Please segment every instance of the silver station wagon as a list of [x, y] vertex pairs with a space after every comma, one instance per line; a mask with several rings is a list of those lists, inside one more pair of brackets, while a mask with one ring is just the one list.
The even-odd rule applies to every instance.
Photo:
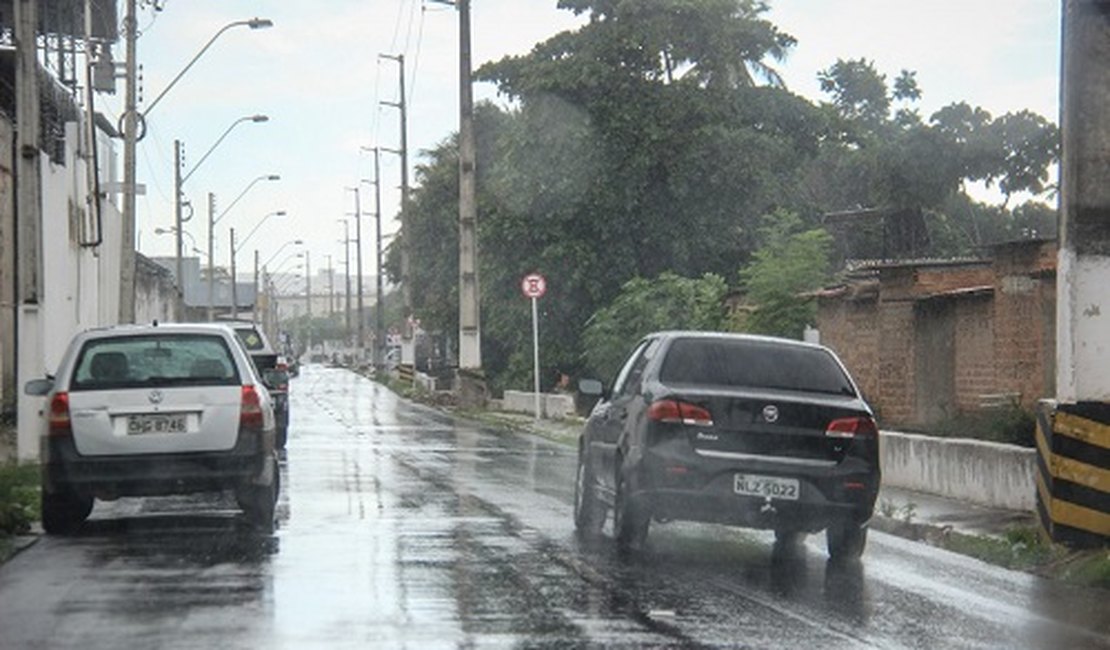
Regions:
[[29, 382], [25, 390], [29, 394], [46, 396], [43, 442], [42, 523], [48, 534], [74, 532], [90, 514], [95, 499], [111, 500], [123, 496], [149, 496], [232, 490], [251, 525], [271, 531], [279, 480], [275, 443], [275, 420], [271, 399], [247, 353], [230, 327], [196, 323], [101, 328], [80, 333], [71, 341], [55, 376]]

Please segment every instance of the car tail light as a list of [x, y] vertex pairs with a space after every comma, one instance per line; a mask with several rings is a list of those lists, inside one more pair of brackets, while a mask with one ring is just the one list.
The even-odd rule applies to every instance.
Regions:
[[72, 427], [69, 408], [69, 402], [68, 393], [64, 392], [58, 392], [53, 397], [50, 404], [48, 421], [49, 425], [49, 435], [53, 437], [65, 437], [72, 436]]
[[836, 438], [853, 439], [859, 437], [876, 437], [878, 433], [878, 428], [873, 418], [864, 416], [865, 417], [855, 417], [841, 418], [833, 420], [829, 423], [826, 429], [826, 436]]
[[652, 420], [665, 423], [682, 424], [697, 426], [713, 426], [713, 420], [709, 411], [702, 407], [689, 403], [676, 400], [660, 400], [651, 404], [648, 411], [648, 417]]
[[263, 428], [263, 413], [261, 405], [261, 401], [258, 393], [253, 385], [244, 385], [242, 391], [240, 421], [240, 428], [259, 429]]

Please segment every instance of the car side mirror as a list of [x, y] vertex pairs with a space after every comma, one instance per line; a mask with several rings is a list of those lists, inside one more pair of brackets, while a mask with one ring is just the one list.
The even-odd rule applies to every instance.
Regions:
[[604, 386], [599, 380], [593, 379], [580, 379], [578, 383], [578, 390], [581, 394], [594, 397], [604, 397]]
[[37, 379], [26, 382], [24, 389], [25, 394], [31, 396], [45, 396], [54, 388], [54, 381], [51, 379]]

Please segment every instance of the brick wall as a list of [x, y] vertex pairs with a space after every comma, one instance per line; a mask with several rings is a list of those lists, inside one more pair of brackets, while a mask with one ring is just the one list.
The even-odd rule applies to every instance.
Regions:
[[967, 411], [979, 408], [980, 402], [979, 396], [997, 392], [995, 374], [994, 333], [993, 329], [994, 301], [991, 294], [987, 294], [956, 300], [955, 371], [955, 410]]
[[[991, 262], [896, 264], [878, 268], [878, 285], [868, 301], [855, 298], [853, 287], [874, 282], [874, 274], [819, 297], [818, 322], [822, 342], [840, 355], [872, 405], [880, 412], [885, 425], [902, 426], [924, 425], [926, 413], [970, 411], [980, 408], [983, 395], [1019, 393], [1022, 406], [1031, 409], [1038, 399], [1054, 394], [1055, 358], [1055, 242], [1029, 241], [995, 247]], [[929, 355], [943, 352], [954, 360], [944, 365]], [[945, 388], [944, 395], [937, 395], [931, 386]], [[938, 372], [951, 372], [951, 379], [937, 376]]]

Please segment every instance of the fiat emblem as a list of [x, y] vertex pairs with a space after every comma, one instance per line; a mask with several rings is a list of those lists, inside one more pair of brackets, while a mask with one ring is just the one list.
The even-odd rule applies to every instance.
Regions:
[[773, 405], [768, 405], [763, 408], [762, 415], [765, 421], [769, 423], [773, 423], [777, 421], [779, 417], [779, 411], [777, 407]]
[[158, 390], [154, 390], [150, 392], [148, 397], [150, 402], [153, 404], [157, 404], [161, 403], [163, 399], [163, 395], [162, 391]]

